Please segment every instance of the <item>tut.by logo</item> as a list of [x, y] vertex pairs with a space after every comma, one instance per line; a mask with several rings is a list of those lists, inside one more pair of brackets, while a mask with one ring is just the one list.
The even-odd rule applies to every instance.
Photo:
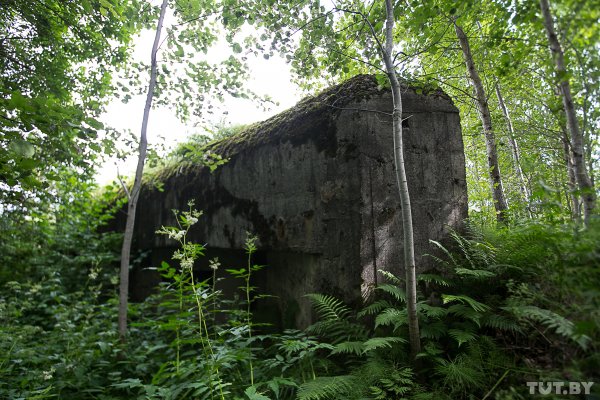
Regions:
[[535, 394], [537, 393], [543, 395], [555, 394], [570, 395], [584, 394], [589, 396], [591, 387], [594, 385], [594, 382], [568, 382], [559, 381], [555, 382], [526, 382], [530, 394]]

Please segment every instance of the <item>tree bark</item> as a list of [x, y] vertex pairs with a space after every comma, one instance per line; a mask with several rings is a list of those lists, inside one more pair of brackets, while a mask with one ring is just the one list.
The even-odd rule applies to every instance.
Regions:
[[504, 194], [498, 160], [496, 140], [492, 125], [491, 116], [485, 91], [480, 77], [474, 63], [468, 39], [461, 27], [454, 21], [455, 30], [464, 56], [467, 72], [475, 91], [478, 109], [484, 132], [488, 162], [489, 176], [493, 200], [497, 221], [502, 223], [506, 223], [508, 206]]
[[569, 194], [572, 206], [571, 209], [572, 217], [574, 221], [580, 221], [581, 213], [581, 207], [579, 197], [576, 192], [577, 190], [577, 182], [573, 162], [570, 141], [566, 127], [562, 126], [562, 130], [563, 134], [561, 139], [563, 146], [565, 164], [567, 169], [568, 179], [567, 187], [569, 188]]
[[594, 189], [586, 168], [584, 156], [584, 151], [583, 136], [580, 131], [577, 117], [572, 97], [568, 75], [565, 64], [563, 51], [555, 31], [548, 0], [540, 0], [540, 5], [542, 13], [544, 19], [544, 23], [551, 51], [556, 67], [556, 71], [562, 96], [563, 107], [566, 115], [568, 129], [571, 135], [571, 150], [573, 157], [573, 166], [579, 190], [581, 191], [583, 202], [584, 223], [587, 226], [594, 211], [596, 197]]
[[128, 298], [129, 280], [129, 267], [131, 247], [135, 223], [136, 209], [139, 197], [147, 149], [147, 131], [149, 116], [152, 104], [157, 78], [157, 53], [168, 0], [163, 0], [158, 21], [156, 33], [151, 53], [151, 62], [150, 79], [144, 111], [140, 136], [139, 151], [138, 160], [134, 182], [128, 201], [128, 208], [126, 224], [121, 253], [120, 274], [118, 327], [120, 340], [126, 342], [127, 330]]
[[393, 123], [394, 157], [397, 183], [400, 197], [402, 212], [404, 256], [404, 262], [406, 277], [406, 285], [408, 320], [410, 350], [412, 359], [415, 360], [417, 355], [421, 350], [418, 317], [416, 307], [417, 302], [416, 287], [416, 267], [414, 251], [414, 237], [411, 206], [405, 166], [402, 125], [402, 104], [400, 83], [397, 78], [392, 58], [393, 46], [393, 34], [394, 22], [392, 0], [386, 0], [386, 40], [385, 47], [382, 52], [387, 74], [391, 84], [393, 99], [393, 112], [392, 117]]
[[520, 182], [520, 188], [527, 204], [530, 202], [530, 193], [521, 165], [519, 148], [517, 143], [511, 117], [503, 99], [498, 82], [496, 82], [495, 89], [498, 101], [503, 114], [506, 120], [509, 134], [509, 143], [510, 145], [516, 172]]

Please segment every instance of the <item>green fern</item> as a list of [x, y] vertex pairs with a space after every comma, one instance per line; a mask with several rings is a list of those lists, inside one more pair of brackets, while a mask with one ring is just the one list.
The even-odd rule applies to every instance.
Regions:
[[357, 317], [361, 318], [365, 316], [378, 314], [378, 313], [387, 308], [393, 307], [389, 301], [385, 300], [378, 300], [364, 307], [361, 311], [357, 313]]
[[467, 304], [475, 311], [479, 312], [483, 312], [487, 311], [491, 308], [484, 304], [479, 302], [468, 296], [464, 295], [452, 295], [446, 294], [442, 296], [442, 300], [444, 304], [454, 302], [458, 302], [463, 304]]
[[364, 347], [364, 352], [368, 352], [380, 348], [392, 348], [395, 343], [404, 343], [408, 342], [404, 339], [399, 337], [375, 337], [370, 339], [369, 339], [363, 343]]
[[448, 331], [448, 335], [457, 341], [459, 347], [463, 344], [472, 341], [476, 339], [477, 337], [476, 333], [474, 331], [457, 329], [449, 329]]
[[405, 290], [395, 285], [389, 284], [380, 284], [382, 285], [378, 285], [376, 289], [384, 292], [389, 294], [398, 301], [405, 302], [406, 300], [406, 295]]
[[482, 369], [474, 363], [474, 358], [462, 354], [451, 360], [442, 360], [435, 368], [436, 374], [441, 377], [445, 387], [449, 388], [456, 393], [464, 393], [468, 392], [472, 393], [474, 389], [479, 387], [484, 382]]
[[482, 326], [480, 320], [483, 315], [479, 312], [470, 307], [463, 304], [454, 304], [448, 308], [448, 313], [476, 323], [478, 326]]
[[351, 309], [340, 300], [332, 296], [320, 294], [309, 294], [305, 295], [310, 299], [321, 320], [340, 320], [347, 319], [352, 313]]
[[343, 399], [347, 398], [347, 394], [351, 392], [354, 385], [353, 376], [349, 375], [340, 375], [342, 376], [324, 377], [318, 377], [301, 385], [296, 396], [298, 400], [314, 400]]
[[333, 344], [338, 344], [347, 341], [365, 341], [369, 335], [369, 332], [363, 325], [346, 320], [326, 320], [324, 321], [319, 321], [307, 328], [306, 331], [309, 334], [315, 335], [329, 340]]
[[362, 356], [367, 353], [380, 348], [392, 348], [395, 343], [406, 343], [405, 339], [398, 337], [374, 337], [363, 342], [361, 341], [350, 341], [337, 344], [332, 351], [331, 354], [353, 354], [358, 356]]
[[420, 325], [420, 334], [421, 338], [427, 339], [431, 339], [436, 340], [441, 338], [447, 334], [447, 326], [445, 322], [439, 321], [427, 323]]
[[498, 330], [515, 332], [516, 333], [521, 333], [522, 329], [515, 320], [498, 314], [494, 314], [490, 313], [483, 316], [480, 321], [482, 326]]
[[432, 283], [442, 286], [449, 287], [451, 284], [450, 280], [437, 274], [421, 274], [417, 275], [417, 282], [421, 282]]
[[426, 342], [421, 352], [417, 356], [417, 358], [425, 359], [429, 359], [434, 361], [439, 364], [444, 358], [442, 357], [446, 355], [446, 350], [441, 348], [440, 344], [436, 342]]
[[450, 260], [450, 262], [430, 254], [426, 255], [432, 258], [442, 265], [447, 265], [445, 266], [453, 267], [459, 265], [457, 261], [449, 250], [439, 242], [434, 240], [429, 239], [431, 240], [429, 242], [441, 250]]
[[458, 267], [454, 270], [457, 275], [464, 277], [468, 277], [481, 280], [488, 279], [496, 276], [496, 273], [492, 272], [488, 270], [476, 269], [471, 269]]
[[418, 311], [424, 315], [429, 318], [433, 318], [438, 319], [443, 317], [447, 315], [447, 309], [441, 307], [433, 306], [432, 306], [422, 302], [418, 304]]
[[413, 373], [410, 368], [402, 368], [400, 369], [394, 369], [386, 374], [386, 377], [378, 379], [377, 384], [370, 387], [371, 394], [376, 400], [399, 399], [413, 391], [416, 385], [414, 381]]
[[359, 356], [363, 355], [365, 351], [365, 346], [364, 342], [360, 341], [351, 341], [347, 342], [343, 342], [338, 344], [334, 346], [333, 351], [332, 349], [331, 354], [351, 354]]
[[457, 245], [463, 258], [459, 259], [443, 245], [439, 242], [432, 240], [429, 241], [444, 253], [448, 260], [442, 259], [433, 255], [428, 255], [442, 265], [450, 268], [456, 272], [458, 276], [467, 276], [478, 279], [483, 279], [495, 276], [493, 272], [482, 268], [494, 266], [497, 250], [492, 244], [486, 242], [478, 235], [472, 232], [474, 238], [469, 239], [460, 235], [453, 230], [450, 235], [453, 240]]
[[590, 337], [586, 335], [575, 333], [575, 326], [571, 321], [552, 311], [534, 306], [513, 306], [503, 308], [519, 318], [529, 319], [538, 322], [562, 336], [577, 343], [582, 349], [586, 349], [591, 341]]
[[375, 322], [375, 328], [382, 326], [393, 326], [395, 330], [404, 325], [407, 325], [408, 321], [408, 314], [406, 309], [402, 309], [402, 310], [394, 308], [388, 308], [377, 315]]
[[404, 285], [404, 282], [393, 274], [391, 272], [383, 270], [378, 270], [378, 272], [386, 278], [393, 284], [400, 286]]
[[458, 245], [462, 253], [469, 263], [472, 269], [476, 269], [480, 266], [489, 266], [495, 263], [495, 257], [497, 250], [494, 246], [489, 243], [483, 242], [481, 238], [468, 239], [453, 231], [450, 235]]

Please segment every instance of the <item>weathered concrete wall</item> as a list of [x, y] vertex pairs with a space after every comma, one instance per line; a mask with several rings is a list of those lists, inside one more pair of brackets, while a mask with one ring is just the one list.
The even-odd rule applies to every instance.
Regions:
[[[242, 267], [244, 260], [242, 250], [247, 230], [259, 236], [259, 261], [269, 266], [257, 276], [256, 285], [278, 298], [260, 305], [258, 312], [279, 316], [278, 323], [304, 325], [312, 319], [305, 293], [321, 292], [333, 294], [356, 304], [377, 282], [376, 268], [402, 273], [402, 235], [399, 198], [397, 193], [393, 162], [393, 142], [391, 132], [391, 93], [378, 89], [373, 76], [359, 76], [316, 97], [304, 100], [295, 107], [250, 129], [239, 136], [212, 145], [212, 150], [231, 160], [212, 174], [205, 168], [198, 167], [166, 179], [163, 192], [146, 188], [140, 199], [135, 236], [136, 248], [152, 250], [148, 263], [155, 265], [168, 259], [175, 243], [153, 233], [163, 225], [174, 225], [171, 209], [184, 209], [191, 198], [205, 214], [191, 233], [191, 240], [207, 244], [210, 250], [207, 257], [196, 266], [199, 271], [206, 270], [207, 259], [218, 254], [225, 268]], [[407, 88], [403, 93], [406, 158], [409, 188], [411, 192], [418, 269], [423, 271], [431, 265], [431, 259], [421, 257], [432, 250], [428, 239], [444, 240], [450, 228], [458, 228], [467, 214], [467, 202], [463, 146], [458, 111], [447, 96], [440, 92], [420, 95]], [[158, 277], [138, 268], [132, 275], [132, 297], [142, 298], [157, 283]]]

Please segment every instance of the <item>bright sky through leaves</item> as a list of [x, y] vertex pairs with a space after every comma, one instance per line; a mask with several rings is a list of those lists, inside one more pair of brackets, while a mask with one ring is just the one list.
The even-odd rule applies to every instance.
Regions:
[[[249, 55], [249, 63], [252, 79], [246, 83], [248, 88], [260, 95], [269, 95], [277, 105], [273, 105], [266, 111], [251, 100], [229, 97], [215, 114], [207, 115], [208, 124], [246, 124], [266, 119], [294, 105], [301, 98], [295, 86], [291, 81], [290, 69], [283, 59], [275, 55], [267, 60]], [[174, 110], [164, 107], [157, 107], [150, 115], [148, 137], [150, 146], [156, 145], [163, 136], [165, 146], [171, 147], [193, 133], [203, 133], [204, 126], [193, 127], [193, 123], [183, 124], [176, 118]], [[116, 99], [108, 105], [106, 113], [101, 118], [102, 122], [120, 131], [130, 130], [137, 135], [140, 129], [144, 103], [145, 99], [144, 95], [136, 95], [126, 104]], [[148, 62], [154, 32], [144, 31], [136, 41], [134, 49], [134, 60]], [[106, 160], [96, 176], [99, 184], [107, 184], [117, 178], [117, 169], [114, 157]], [[222, 42], [208, 52], [207, 59], [211, 62], [222, 59], [232, 51]], [[123, 176], [131, 175], [135, 168], [135, 157], [130, 157], [127, 161], [118, 163], [119, 172]]]

